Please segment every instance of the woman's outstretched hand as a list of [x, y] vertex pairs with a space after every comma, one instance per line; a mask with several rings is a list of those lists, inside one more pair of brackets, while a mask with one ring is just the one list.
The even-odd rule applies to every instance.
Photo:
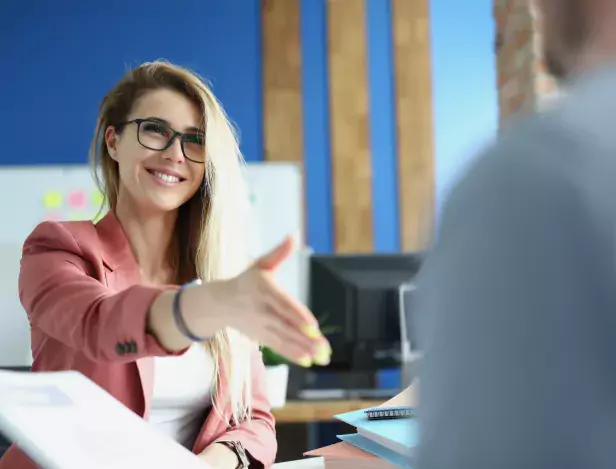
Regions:
[[284, 291], [274, 279], [274, 273], [279, 267], [296, 249], [293, 237], [287, 237], [279, 245], [256, 261], [253, 266], [240, 275], [228, 281], [212, 283], [204, 286], [206, 303], [220, 318], [221, 324], [234, 328], [262, 345], [268, 346], [282, 356], [303, 366], [309, 366], [313, 363], [324, 365], [329, 363], [331, 351], [328, 341], [321, 334], [317, 320], [307, 308]]
[[[194, 335], [201, 337], [209, 337], [226, 326], [235, 329], [262, 345], [270, 348], [285, 358], [302, 366], [326, 365], [330, 362], [331, 349], [329, 343], [320, 331], [317, 320], [308, 308], [286, 293], [274, 279], [274, 272], [297, 249], [293, 237], [287, 237], [279, 245], [256, 261], [249, 269], [232, 279], [207, 283], [186, 288], [181, 297], [181, 310], [187, 326]], [[153, 304], [150, 322], [151, 328], [163, 346], [171, 350], [179, 350], [187, 345], [186, 339], [182, 337], [177, 329], [169, 330], [175, 326], [169, 313], [172, 302], [170, 295], [163, 296]], [[167, 317], [159, 320], [161, 309], [167, 309]]]

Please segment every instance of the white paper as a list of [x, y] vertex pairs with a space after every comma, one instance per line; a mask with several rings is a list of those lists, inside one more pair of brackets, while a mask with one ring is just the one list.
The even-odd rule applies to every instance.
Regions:
[[176, 442], [157, 433], [146, 422], [85, 376], [74, 371], [29, 373], [0, 371], [0, 430], [12, 440], [38, 464], [45, 469], [134, 469], [138, 467], [195, 469], [209, 468], [206, 464], [191, 452]]

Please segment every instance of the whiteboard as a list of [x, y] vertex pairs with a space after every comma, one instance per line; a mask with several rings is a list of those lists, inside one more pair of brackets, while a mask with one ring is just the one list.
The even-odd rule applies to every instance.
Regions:
[[[0, 366], [22, 366], [31, 364], [29, 325], [18, 298], [17, 285], [22, 244], [38, 223], [47, 220], [93, 220], [99, 212], [102, 198], [95, 185], [89, 167], [85, 165], [68, 166], [0, 167], [0, 185], [2, 192], [0, 199], [0, 213], [2, 217], [0, 238]], [[288, 163], [249, 163], [247, 167], [247, 178], [253, 212], [254, 232], [252, 247], [256, 254], [263, 253], [272, 248], [288, 234], [297, 234], [303, 242], [304, 237], [303, 192], [302, 174], [299, 165]], [[288, 292], [300, 300], [305, 302], [305, 251], [301, 250], [282, 265], [276, 275], [277, 279]]]

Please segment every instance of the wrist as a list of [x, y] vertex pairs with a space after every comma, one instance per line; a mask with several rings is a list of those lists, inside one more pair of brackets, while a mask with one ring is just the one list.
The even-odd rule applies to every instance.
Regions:
[[206, 340], [213, 336], [226, 325], [220, 319], [219, 308], [215, 306], [214, 284], [203, 285], [198, 284], [184, 286], [179, 290], [166, 291], [157, 297], [150, 309], [147, 320], [147, 331], [155, 337], [163, 348], [170, 352], [178, 352], [188, 347], [193, 343]]
[[202, 459], [212, 467], [222, 469], [237, 469], [240, 465], [240, 460], [237, 454], [233, 450], [233, 449], [223, 442], [215, 442], [206, 448], [199, 456]]
[[218, 447], [223, 448], [224, 453], [225, 451], [226, 458], [229, 462], [229, 465], [234, 469], [238, 468], [240, 464], [240, 458], [233, 449], [224, 443], [218, 443], [215, 445]]
[[148, 314], [147, 321], [147, 331], [153, 335], [164, 349], [170, 352], [178, 352], [190, 346], [191, 341], [183, 336], [175, 324], [172, 311], [176, 290], [169, 290], [159, 295], [153, 303]]
[[234, 465], [232, 469], [248, 469], [250, 466], [250, 461], [246, 452], [241, 442], [237, 441], [217, 441], [216, 444], [225, 448], [229, 452], [233, 455], [233, 461]]
[[220, 321], [219, 307], [217, 307], [212, 292], [215, 285], [211, 283], [206, 285], [198, 284], [188, 286], [182, 291], [178, 306], [181, 317], [182, 327], [185, 329], [183, 333], [184, 337], [193, 337], [194, 341], [201, 341], [209, 339], [225, 326]]

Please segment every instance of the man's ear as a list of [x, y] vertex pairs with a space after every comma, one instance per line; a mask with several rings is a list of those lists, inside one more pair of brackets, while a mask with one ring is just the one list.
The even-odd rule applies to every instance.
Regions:
[[106, 130], [104, 135], [105, 141], [109, 154], [113, 160], [117, 161], [117, 155], [116, 144], [117, 146], [119, 136], [113, 126], [109, 126]]

